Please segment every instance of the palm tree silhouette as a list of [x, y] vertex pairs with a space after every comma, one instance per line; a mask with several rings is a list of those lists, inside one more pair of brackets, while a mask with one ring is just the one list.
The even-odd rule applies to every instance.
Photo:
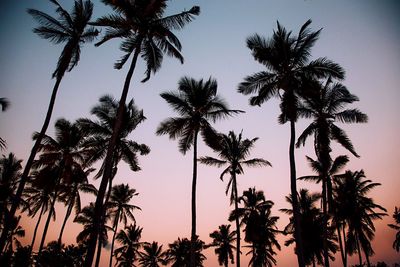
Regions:
[[129, 203], [133, 197], [138, 195], [135, 189], [129, 187], [129, 185], [120, 184], [112, 187], [111, 193], [110, 200], [106, 205], [110, 212], [111, 217], [113, 217], [113, 239], [112, 237], [110, 256], [109, 266], [112, 267], [112, 260], [114, 248], [114, 243], [118, 227], [119, 222], [122, 221], [125, 227], [127, 226], [127, 219], [129, 218], [135, 222], [135, 218], [132, 212], [137, 209], [141, 210], [140, 207], [130, 204]]
[[[41, 38], [47, 39], [56, 44], [66, 43], [58, 60], [57, 66], [52, 75], [56, 80], [52, 93], [44, 122], [40, 132], [37, 137], [26, 164], [19, 185], [14, 203], [10, 211], [11, 217], [15, 215], [16, 210], [20, 201], [24, 187], [27, 181], [28, 175], [40, 146], [42, 139], [45, 135], [47, 129], [49, 125], [56, 98], [58, 89], [65, 72], [70, 71], [77, 65], [80, 58], [80, 49], [83, 43], [93, 41], [99, 32], [92, 27], [88, 27], [88, 23], [91, 18], [93, 9], [93, 5], [90, 0], [84, 0], [74, 1], [74, 6], [70, 15], [56, 0], [50, 0], [56, 7], [56, 11], [59, 16], [58, 20], [47, 14], [34, 9], [28, 9], [28, 13], [39, 22], [40, 26], [34, 29], [34, 32], [38, 34]], [[8, 224], [6, 223], [5, 228], [0, 239], [0, 253], [4, 246], [4, 238], [8, 231]]]
[[72, 173], [70, 182], [66, 184], [62, 185], [60, 196], [60, 200], [67, 206], [67, 210], [63, 222], [58, 239], [58, 241], [61, 245], [62, 241], [62, 238], [66, 224], [74, 208], [75, 214], [78, 214], [81, 210], [81, 199], [80, 192], [88, 193], [95, 195], [97, 194], [97, 190], [94, 185], [90, 184], [87, 179], [89, 174], [95, 170], [92, 168], [88, 169], [81, 173], [82, 169], [77, 169], [75, 168]]
[[13, 243], [17, 244], [16, 245], [16, 246], [20, 246], [21, 244], [17, 237], [24, 237], [25, 235], [25, 230], [19, 224], [21, 217], [22, 216], [17, 216], [19, 217], [14, 217], [12, 224], [11, 230], [9, 233], [5, 247], [5, 251], [9, 251], [9, 252], [13, 253]]
[[347, 237], [344, 237], [346, 241], [346, 252], [350, 255], [358, 253], [360, 267], [362, 263], [361, 249], [364, 253], [366, 258], [367, 266], [370, 267], [369, 257], [374, 254], [371, 243], [374, 237], [375, 228], [374, 225], [373, 220], [379, 219], [388, 214], [381, 212], [376, 212], [375, 210], [383, 211], [386, 212], [386, 209], [374, 202], [373, 199], [366, 196], [367, 193], [381, 184], [377, 183], [374, 183], [370, 180], [365, 180], [365, 175], [363, 170], [353, 172], [349, 171], [342, 175], [337, 175], [335, 193], [336, 216], [343, 219], [347, 228]]
[[215, 253], [218, 257], [218, 261], [219, 265], [227, 267], [230, 260], [233, 265], [234, 263], [234, 258], [233, 251], [237, 249], [233, 244], [236, 240], [236, 231], [230, 232], [230, 225], [220, 225], [218, 230], [215, 231], [209, 234], [212, 239], [212, 243], [205, 246], [204, 248], [215, 247]]
[[[101, 218], [103, 211], [103, 203], [107, 185], [113, 173], [113, 155], [122, 125], [122, 119], [123, 111], [127, 97], [131, 80], [139, 55], [143, 58], [147, 65], [146, 76], [143, 82], [149, 80], [151, 72], [155, 73], [161, 66], [164, 53], [183, 62], [183, 57], [180, 52], [182, 47], [178, 38], [173, 34], [171, 30], [180, 30], [188, 23], [193, 20], [195, 16], [199, 14], [200, 8], [196, 6], [187, 11], [182, 12], [171, 16], [163, 17], [164, 12], [167, 6], [166, 0], [142, 1], [126, 1], [102, 0], [103, 3], [112, 7], [115, 13], [111, 15], [101, 17], [94, 24], [98, 26], [108, 27], [105, 34], [100, 42], [96, 44], [98, 46], [109, 40], [116, 38], [122, 38], [121, 50], [126, 54], [115, 64], [115, 68], [121, 69], [133, 52], [133, 57], [127, 74], [125, 80], [119, 103], [115, 122], [104, 162], [104, 171], [102, 180], [99, 189], [99, 193], [96, 200], [96, 224], [101, 224]], [[88, 246], [88, 255], [85, 264], [86, 267], [90, 267], [93, 259], [98, 234], [96, 228], [90, 239]]]
[[[236, 175], [245, 173], [242, 166], [254, 167], [271, 166], [269, 162], [261, 158], [247, 159], [254, 144], [259, 138], [247, 139], [242, 140], [242, 132], [238, 136], [231, 130], [228, 135], [220, 134], [219, 142], [214, 142], [217, 144], [212, 147], [215, 152], [219, 154], [220, 160], [212, 157], [203, 157], [198, 160], [202, 163], [208, 165], [220, 167], [228, 165], [221, 174], [220, 179], [223, 180], [223, 177], [227, 174], [231, 175], [226, 190], [226, 195], [231, 187], [230, 201], [235, 204], [235, 209], [237, 212], [238, 206], [237, 179]], [[236, 258], [237, 266], [240, 267], [240, 231], [239, 218], [235, 217], [237, 237], [236, 242], [237, 242], [236, 247], [237, 247]]]
[[140, 266], [145, 267], [158, 267], [162, 265], [166, 265], [166, 252], [162, 250], [162, 244], [160, 247], [157, 242], [153, 241], [151, 244], [147, 244], [147, 243], [143, 245], [143, 252], [139, 252], [139, 262]]
[[191, 204], [192, 216], [191, 241], [192, 241], [191, 266], [193, 266], [194, 258], [194, 247], [196, 238], [196, 195], [197, 173], [197, 145], [198, 134], [201, 133], [204, 139], [212, 140], [216, 136], [215, 132], [210, 123], [240, 112], [239, 110], [230, 110], [224, 100], [217, 95], [217, 81], [211, 78], [206, 81], [202, 79], [198, 81], [192, 78], [184, 77], [178, 81], [178, 92], [167, 92], [160, 94], [174, 110], [179, 113], [180, 117], [167, 118], [158, 126], [156, 134], [161, 135], [168, 134], [170, 139], [179, 139], [179, 150], [184, 154], [193, 146], [193, 168], [192, 191], [192, 200]]
[[[191, 252], [192, 242], [186, 238], [181, 239], [179, 238], [171, 244], [169, 244], [169, 248], [166, 252], [167, 256], [167, 262], [172, 263], [170, 267], [187, 267], [191, 266]], [[203, 267], [203, 262], [206, 258], [202, 252], [205, 243], [196, 237], [195, 244], [195, 267]]]
[[[10, 104], [9, 100], [6, 98], [2, 98], [4, 97], [0, 98], [0, 101], [1, 111], [3, 111], [3, 112], [7, 110]], [[6, 141], [0, 137], [0, 150], [5, 149], [6, 147]]]
[[[317, 193], [311, 193], [306, 189], [301, 189], [298, 196], [300, 206], [300, 210], [302, 227], [302, 234], [304, 245], [304, 255], [305, 263], [308, 265], [316, 266], [316, 263], [323, 265], [325, 261], [324, 256], [324, 243], [326, 238], [329, 256], [333, 261], [334, 257], [334, 254], [337, 250], [337, 246], [335, 242], [336, 237], [334, 234], [334, 228], [331, 227], [327, 228], [327, 234], [325, 238], [324, 232], [326, 230], [322, 227], [324, 223], [324, 216], [320, 209], [315, 204], [321, 199], [321, 195]], [[284, 228], [284, 233], [293, 235], [294, 231], [293, 214], [293, 209], [281, 209], [279, 210], [291, 216], [289, 224]], [[294, 236], [285, 242], [285, 246], [289, 246], [295, 242]], [[286, 197], [287, 202], [291, 204], [292, 200], [291, 195]]]
[[[291, 194], [297, 197], [296, 172], [294, 152], [295, 142], [295, 126], [298, 116], [297, 106], [302, 96], [312, 93], [313, 89], [309, 81], [316, 78], [322, 78], [330, 76], [333, 78], [344, 79], [344, 71], [340, 66], [325, 58], [319, 58], [310, 62], [311, 49], [319, 37], [320, 31], [312, 31], [308, 28], [312, 20], [308, 20], [301, 28], [298, 35], [294, 36], [277, 22], [277, 28], [272, 37], [268, 40], [256, 34], [247, 39], [247, 45], [255, 59], [266, 67], [265, 71], [258, 72], [245, 78], [243, 82], [239, 84], [238, 91], [244, 95], [257, 94], [250, 98], [250, 105], [260, 105], [267, 101], [273, 97], [278, 97], [281, 101], [280, 105], [281, 113], [279, 117], [279, 122], [282, 123], [290, 122], [290, 140], [289, 151]], [[293, 204], [298, 263], [300, 267], [304, 267], [303, 252], [303, 246], [301, 241], [298, 200], [294, 198]]]
[[120, 230], [116, 237], [117, 241], [123, 245], [116, 249], [115, 253], [117, 256], [117, 267], [128, 267], [132, 266], [137, 259], [139, 255], [139, 249], [145, 244], [140, 241], [143, 228], [139, 227], [135, 224], [134, 225], [130, 224], [132, 225], [126, 226], [124, 230]]
[[397, 231], [395, 240], [393, 243], [393, 247], [398, 253], [400, 250], [400, 210], [396, 207], [395, 206], [395, 210], [393, 214], [393, 219], [395, 220], [395, 224], [389, 224], [388, 226]]

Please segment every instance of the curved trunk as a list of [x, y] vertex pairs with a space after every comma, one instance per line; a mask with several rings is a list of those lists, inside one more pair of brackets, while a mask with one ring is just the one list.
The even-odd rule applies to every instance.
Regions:
[[39, 217], [34, 230], [33, 235], [32, 241], [31, 243], [30, 252], [34, 251], [33, 250], [33, 248], [35, 241], [37, 233], [38, 227], [40, 224], [41, 219], [43, 214], [44, 208], [43, 210], [43, 206], [42, 205]]
[[54, 193], [53, 199], [51, 205], [44, 229], [38, 252], [38, 254], [40, 254], [44, 246], [44, 244], [46, 237], [48, 229], [50, 223], [51, 217], [53, 213], [54, 208], [57, 196], [57, 189]]
[[76, 187], [75, 185], [74, 190], [75, 193], [73, 197], [71, 197], [67, 210], [62, 226], [60, 232], [58, 240], [58, 242], [61, 246], [62, 242], [62, 238], [66, 223], [68, 220], [72, 212], [73, 207], [75, 203], [74, 202], [77, 191], [77, 185]]
[[[237, 246], [236, 253], [236, 266], [239, 267], [240, 267], [240, 227], [238, 215], [235, 219], [236, 229], [236, 248]], [[235, 202], [235, 212], [237, 215], [238, 206], [238, 197], [237, 188], [236, 177], [236, 173], [234, 173], [232, 178], [233, 178], [233, 186]]]
[[300, 211], [298, 201], [297, 195], [296, 172], [295, 157], [294, 153], [295, 145], [295, 122], [292, 118], [290, 121], [290, 128], [291, 132], [290, 139], [289, 151], [290, 169], [290, 173], [291, 191], [293, 211], [294, 227], [296, 246], [296, 251], [298, 262], [298, 267], [305, 267], [304, 259], [303, 254], [303, 245], [301, 233]]
[[115, 148], [121, 127], [122, 123], [122, 117], [129, 89], [130, 82], [134, 71], [140, 50], [141, 41], [139, 41], [139, 45], [136, 47], [134, 55], [128, 72], [125, 81], [118, 108], [116, 120], [113, 129], [113, 131], [104, 162], [105, 164], [103, 176], [100, 185], [98, 193], [95, 204], [94, 227], [94, 231], [90, 235], [88, 242], [88, 248], [85, 260], [84, 267], [91, 267], [93, 260], [97, 241], [100, 231], [101, 224], [102, 220], [102, 216], [104, 212], [103, 207], [103, 203], [106, 190], [110, 177], [112, 177], [113, 163], [113, 152]]
[[110, 256], [109, 267], [112, 267], [112, 261], [114, 248], [114, 244], [117, 231], [119, 216], [119, 212], [118, 212], [114, 222], [114, 225], [113, 230], [114, 230], [111, 246]]
[[18, 186], [16, 194], [11, 206], [9, 216], [5, 218], [4, 227], [0, 239], [0, 253], [3, 251], [7, 236], [7, 235], [10, 230], [10, 224], [20, 203], [22, 194], [26, 183], [27, 182], [29, 173], [36, 155], [38, 151], [40, 144], [47, 130], [51, 117], [55, 103], [56, 98], [58, 89], [63, 76], [63, 75], [59, 75], [53, 88], [52, 94], [50, 100], [46, 116], [41, 130], [38, 135], [26, 164]]
[[197, 172], [197, 144], [198, 130], [196, 130], [195, 133], [194, 137], [193, 154], [193, 170], [192, 191], [192, 198], [191, 202], [192, 220], [191, 236], [190, 257], [190, 267], [195, 267], [196, 265], [195, 252], [195, 247], [197, 238], [196, 233], [196, 194]]

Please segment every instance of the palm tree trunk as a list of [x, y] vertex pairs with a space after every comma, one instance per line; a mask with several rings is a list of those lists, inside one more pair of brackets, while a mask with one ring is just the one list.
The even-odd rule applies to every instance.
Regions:
[[328, 228], [328, 219], [327, 200], [327, 186], [325, 173], [324, 172], [324, 176], [322, 179], [323, 188], [322, 189], [323, 212], [323, 239], [324, 260], [324, 265], [325, 267], [329, 267], [329, 261], [328, 242]]
[[102, 239], [99, 238], [98, 243], [97, 254], [96, 256], [95, 267], [98, 267], [100, 262], [100, 258], [102, 250], [103, 243]]
[[48, 108], [44, 123], [31, 151], [31, 152], [26, 164], [17, 189], [10, 211], [8, 215], [5, 219], [4, 227], [0, 239], [0, 253], [2, 252], [5, 244], [8, 233], [10, 230], [11, 222], [20, 203], [22, 194], [26, 183], [28, 178], [29, 173], [36, 155], [38, 151], [40, 144], [47, 130], [51, 117], [55, 103], [56, 98], [58, 89], [64, 73], [58, 76], [55, 85], [54, 85]]
[[[40, 254], [44, 246], [45, 241], [47, 233], [51, 218], [54, 208], [57, 196], [57, 190], [55, 190], [53, 198], [49, 212], [44, 229], [38, 252], [38, 254]], [[55, 186], [58, 186], [58, 182], [57, 185]]]
[[[240, 267], [240, 227], [239, 220], [238, 216], [235, 217], [236, 231], [236, 247], [237, 245], [236, 254], [236, 266], [239, 267]], [[237, 190], [236, 175], [237, 174], [233, 173], [233, 186], [235, 202], [235, 212], [237, 216], [238, 206], [238, 195]]]
[[337, 230], [339, 246], [342, 260], [343, 266], [343, 267], [347, 267], [347, 265], [344, 253], [343, 241], [342, 241], [340, 225], [338, 224], [336, 228]]
[[40, 224], [40, 223], [44, 210], [43, 206], [42, 205], [39, 217], [34, 230], [33, 235], [33, 236], [30, 249], [30, 254], [33, 250], [33, 248], [35, 241], [37, 233], [38, 227]]
[[362, 266], [362, 258], [360, 245], [358, 237], [358, 235], [356, 235], [356, 241], [358, 253], [359, 259], [359, 263], [360, 267]]
[[117, 231], [119, 216], [119, 212], [118, 212], [115, 219], [114, 223], [114, 227], [113, 229], [114, 231], [111, 245], [110, 258], [109, 263], [109, 267], [112, 267], [112, 261], [114, 248], [114, 244]]
[[[70, 216], [74, 205], [74, 201], [75, 195], [71, 197], [67, 210], [62, 226], [60, 232], [58, 240], [58, 242], [61, 246], [62, 242], [62, 238], [65, 227], [68, 220]], [[76, 192], [77, 188], [75, 185], [74, 192]]]
[[111, 139], [109, 144], [104, 162], [105, 164], [103, 176], [100, 185], [98, 193], [95, 204], [94, 227], [94, 231], [90, 235], [88, 242], [88, 249], [86, 255], [84, 267], [91, 267], [93, 260], [96, 247], [97, 240], [99, 235], [102, 221], [102, 216], [104, 212], [103, 207], [103, 203], [106, 190], [109, 180], [112, 176], [113, 164], [113, 154], [119, 135], [122, 123], [122, 117], [129, 89], [130, 82], [133, 74], [140, 51], [141, 41], [139, 43], [135, 50], [135, 52], [128, 72], [126, 77], [117, 112], [117, 115], [112, 134]]
[[343, 237], [344, 250], [345, 262], [345, 266], [343, 267], [347, 267], [347, 253], [348, 255], [347, 251], [346, 236], [345, 229], [346, 225], [344, 221], [342, 229]]
[[193, 170], [192, 191], [191, 207], [192, 215], [192, 221], [191, 236], [190, 257], [190, 267], [195, 267], [196, 263], [195, 254], [195, 248], [197, 236], [196, 235], [196, 194], [197, 172], [197, 144], [198, 130], [196, 130], [194, 135], [193, 156]]
[[294, 225], [294, 233], [296, 244], [296, 251], [298, 262], [298, 267], [305, 267], [303, 252], [303, 245], [301, 233], [300, 211], [297, 197], [296, 170], [294, 150], [295, 148], [295, 123], [294, 119], [290, 119], [290, 128], [291, 132], [290, 141], [289, 151], [290, 169], [290, 173], [291, 191], [293, 211]]

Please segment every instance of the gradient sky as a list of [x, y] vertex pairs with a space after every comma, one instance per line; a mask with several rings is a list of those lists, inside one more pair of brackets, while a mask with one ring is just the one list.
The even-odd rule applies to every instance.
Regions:
[[[246, 37], [256, 33], [265, 36], [271, 36], [277, 21], [296, 34], [303, 23], [311, 17], [313, 29], [324, 28], [312, 52], [312, 58], [326, 56], [343, 66], [347, 73], [344, 83], [361, 100], [352, 107], [358, 107], [369, 116], [369, 124], [344, 126], [361, 158], [350, 157], [348, 168], [354, 171], [364, 169], [368, 178], [383, 185], [370, 192], [375, 201], [387, 208], [390, 215], [376, 225], [376, 237], [372, 245], [376, 253], [372, 260], [392, 263], [400, 258], [391, 247], [395, 233], [387, 227], [395, 206], [400, 206], [399, 188], [400, 156], [400, 109], [398, 103], [400, 96], [400, 1], [352, 0], [319, 1], [313, 0], [263, 0], [241, 1], [237, 0], [199, 1], [170, 1], [168, 15], [196, 5], [201, 6], [201, 15], [177, 35], [183, 44], [184, 66], [176, 60], [165, 58], [162, 69], [145, 84], [140, 83], [144, 70], [142, 60], [138, 65], [131, 84], [129, 98], [134, 97], [137, 105], [142, 108], [147, 119], [130, 137], [152, 148], [150, 155], [140, 158], [142, 171], [133, 173], [122, 163], [114, 183], [128, 183], [141, 194], [132, 201], [143, 209], [135, 214], [138, 224], [144, 227], [143, 240], [150, 242], [154, 240], [164, 244], [164, 248], [179, 237], [190, 237], [191, 151], [185, 156], [179, 153], [176, 142], [169, 140], [167, 136], [157, 137], [154, 133], [159, 123], [167, 117], [175, 115], [159, 95], [163, 91], [174, 90], [180, 77], [187, 75], [197, 79], [213, 76], [218, 82], [218, 91], [229, 103], [232, 108], [245, 110], [246, 113], [217, 124], [216, 128], [225, 133], [231, 130], [242, 131], [245, 138], [260, 137], [251, 156], [265, 158], [273, 164], [273, 168], [249, 169], [239, 179], [239, 192], [253, 186], [265, 192], [266, 197], [274, 202], [273, 214], [280, 216], [279, 225], [280, 230], [288, 223], [288, 218], [277, 210], [289, 207], [284, 198], [289, 192], [289, 164], [288, 160], [289, 126], [276, 123], [279, 110], [277, 100], [272, 100], [260, 107], [250, 107], [246, 97], [237, 93], [236, 88], [245, 76], [263, 69], [252, 57], [245, 43]], [[32, 145], [31, 134], [41, 128], [54, 80], [50, 79], [62, 47], [53, 45], [35, 35], [31, 30], [36, 24], [26, 12], [26, 8], [34, 8], [53, 15], [53, 7], [49, 1], [14, 0], [0, 3], [0, 31], [2, 35], [0, 46], [0, 97], [7, 97], [11, 102], [10, 110], [0, 115], [0, 136], [7, 141], [8, 149], [2, 153], [14, 152], [19, 158], [26, 159]], [[113, 64], [122, 54], [118, 49], [119, 41], [112, 41], [96, 48], [91, 44], [83, 46], [80, 63], [71, 73], [67, 73], [62, 81], [48, 134], [52, 134], [55, 120], [62, 117], [72, 121], [81, 117], [90, 117], [89, 111], [102, 95], [109, 94], [119, 98], [127, 68], [119, 71], [113, 69]], [[210, 242], [209, 233], [226, 223], [230, 208], [228, 198], [224, 195], [225, 184], [218, 179], [221, 170], [200, 165], [197, 195], [198, 233], [205, 242]], [[304, 155], [315, 157], [309, 141], [306, 147], [296, 150], [298, 176], [311, 174]], [[282, 248], [277, 257], [278, 266], [295, 266], [293, 247], [283, 247], [285, 237], [279, 237]], [[61, 204], [57, 210], [57, 221], [50, 226], [48, 241], [56, 239], [65, 211]], [[72, 243], [81, 226], [70, 223], [64, 238], [66, 243]], [[36, 219], [23, 218], [23, 227], [28, 231], [25, 240], [30, 240]], [[111, 11], [99, 1], [95, 1], [94, 19]], [[204, 251], [208, 259], [204, 266], [218, 266], [212, 248]], [[215, 155], [200, 142], [199, 155]], [[318, 186], [308, 183], [299, 183], [299, 188], [306, 187], [312, 190], [319, 190]], [[350, 154], [339, 147], [334, 147], [333, 155]], [[72, 0], [61, 0], [61, 4], [70, 11]], [[299, 133], [309, 122], [302, 119], [297, 127]], [[338, 253], [332, 266], [341, 266], [340, 257]], [[242, 264], [247, 265], [249, 258], [243, 257]], [[87, 196], [86, 203], [95, 199]]]

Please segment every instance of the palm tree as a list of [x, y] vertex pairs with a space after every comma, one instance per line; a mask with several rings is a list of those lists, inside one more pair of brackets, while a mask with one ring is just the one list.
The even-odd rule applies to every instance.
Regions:
[[[74, 179], [85, 179], [86, 174], [84, 168], [90, 151], [81, 148], [82, 141], [84, 140], [84, 135], [76, 123], [71, 123], [64, 119], [58, 119], [55, 124], [55, 138], [45, 135], [42, 140], [39, 150], [41, 153], [39, 159], [33, 164], [38, 168], [45, 166], [56, 169], [53, 177], [48, 175], [47, 179], [54, 179], [54, 190], [52, 202], [52, 207], [54, 207], [56, 200], [60, 195], [61, 189], [63, 184], [71, 185]], [[45, 225], [38, 253], [40, 253], [44, 245], [45, 240], [53, 209], [51, 208]], [[33, 137], [36, 138], [37, 134]]]
[[[316, 263], [320, 264], [324, 264], [324, 247], [325, 237], [323, 233], [325, 230], [322, 226], [324, 222], [324, 216], [320, 209], [315, 204], [321, 199], [321, 195], [317, 193], [311, 193], [306, 189], [301, 189], [298, 196], [300, 207], [302, 234], [304, 245], [304, 254], [305, 264], [308, 265], [316, 266]], [[329, 227], [327, 233], [328, 233], [327, 238], [329, 257], [334, 260], [333, 254], [337, 251], [337, 247], [334, 241], [336, 237], [334, 234], [333, 228]], [[293, 235], [294, 231], [293, 209], [280, 209], [286, 214], [291, 215], [289, 224], [284, 228], [284, 233]], [[293, 237], [285, 241], [285, 246], [289, 246], [295, 242], [295, 238]], [[287, 202], [291, 204], [292, 200], [291, 195], [286, 197]]]
[[[37, 137], [26, 164], [17, 191], [15, 200], [10, 211], [11, 217], [14, 216], [20, 201], [25, 184], [26, 184], [29, 173], [43, 138], [49, 125], [56, 98], [58, 89], [65, 72], [70, 71], [78, 64], [80, 57], [80, 49], [83, 43], [93, 41], [99, 32], [92, 27], [88, 27], [88, 23], [91, 18], [93, 7], [91, 0], [75, 0], [73, 9], [70, 15], [56, 0], [50, 0], [56, 7], [56, 12], [59, 16], [58, 20], [47, 14], [34, 9], [28, 9], [28, 13], [39, 22], [40, 26], [34, 29], [34, 32], [38, 34], [41, 38], [47, 39], [56, 44], [66, 43], [58, 60], [57, 66], [52, 75], [56, 80], [52, 93], [47, 112], [43, 125], [40, 132]], [[8, 224], [7, 223], [0, 239], [0, 253], [4, 247], [5, 237], [8, 231]]]
[[[346, 249], [348, 254], [351, 255], [358, 252], [359, 260], [359, 264], [362, 265], [361, 249], [364, 253], [366, 258], [367, 266], [370, 267], [369, 257], [374, 254], [371, 243], [374, 237], [374, 233], [375, 229], [373, 220], [380, 219], [386, 215], [386, 209], [375, 203], [372, 198], [367, 197], [366, 194], [374, 188], [380, 185], [379, 183], [374, 183], [370, 180], [365, 180], [365, 175], [363, 170], [353, 172], [348, 171], [343, 175], [337, 175], [335, 194], [336, 216], [343, 219], [347, 226]], [[376, 212], [375, 210], [384, 211], [382, 212]]]
[[[1, 111], [3, 111], [3, 112], [7, 110], [10, 104], [10, 103], [7, 98], [2, 98], [4, 97], [0, 98], [0, 101]], [[0, 137], [0, 150], [5, 149], [6, 147], [6, 141]]]
[[112, 267], [112, 260], [114, 248], [114, 243], [119, 223], [121, 220], [126, 228], [128, 218], [136, 222], [135, 218], [132, 212], [136, 209], [141, 210], [140, 207], [130, 204], [129, 203], [133, 197], [138, 195], [135, 189], [129, 187], [129, 185], [120, 184], [113, 186], [111, 192], [110, 201], [106, 204], [107, 208], [111, 210], [112, 217], [114, 218], [112, 231], [114, 232], [112, 240], [111, 245], [110, 259], [109, 266]]
[[[299, 115], [305, 117], [314, 119], [313, 121], [303, 132], [299, 137], [296, 146], [304, 145], [309, 136], [314, 135], [314, 146], [317, 157], [321, 165], [322, 189], [323, 212], [325, 216], [325, 222], [323, 226], [326, 230], [328, 222], [328, 209], [332, 211], [332, 183], [331, 178], [328, 173], [332, 163], [330, 154], [331, 150], [331, 140], [335, 140], [357, 157], [359, 157], [354, 148], [350, 140], [344, 131], [335, 124], [335, 122], [352, 123], [364, 123], [368, 121], [368, 116], [356, 109], [345, 109], [346, 105], [358, 101], [358, 98], [350, 93], [345, 86], [339, 83], [333, 83], [329, 77], [324, 85], [319, 82], [315, 83], [317, 89], [315, 94], [305, 97], [299, 108]], [[329, 255], [326, 247], [325, 252], [325, 266], [329, 266]]]
[[[167, 262], [172, 263], [170, 267], [187, 267], [191, 266], [191, 252], [192, 242], [186, 238], [181, 239], [179, 238], [175, 241], [173, 243], [169, 244], [169, 248], [166, 252], [167, 256]], [[204, 242], [196, 237], [195, 244], [195, 267], [203, 267], [203, 261], [207, 258], [203, 255], [202, 251], [204, 247]]]
[[[122, 38], [121, 50], [126, 54], [115, 64], [115, 68], [121, 69], [133, 52], [133, 57], [127, 74], [125, 80], [118, 107], [115, 124], [114, 124], [111, 138], [106, 153], [103, 176], [96, 201], [96, 224], [100, 225], [103, 211], [103, 203], [107, 185], [113, 172], [113, 152], [116, 146], [122, 125], [122, 119], [123, 111], [127, 97], [131, 80], [139, 55], [143, 58], [147, 65], [146, 76], [143, 82], [149, 80], [151, 72], [155, 73], [161, 66], [164, 53], [183, 62], [183, 57], [180, 52], [182, 47], [180, 41], [172, 32], [173, 29], [178, 30], [182, 29], [185, 25], [193, 20], [195, 16], [199, 14], [200, 8], [196, 6], [187, 11], [182, 12], [171, 16], [163, 17], [164, 12], [167, 6], [167, 0], [141, 1], [126, 1], [102, 0], [103, 3], [112, 7], [115, 13], [98, 19], [95, 24], [107, 28], [105, 34], [100, 42], [96, 44], [98, 46], [109, 40], [116, 38]], [[93, 259], [98, 233], [99, 232], [95, 230], [91, 237], [88, 247], [88, 254], [85, 266], [90, 267]]]
[[219, 265], [227, 267], [230, 260], [233, 265], [234, 259], [233, 252], [237, 248], [231, 243], [234, 243], [236, 239], [236, 231], [230, 232], [230, 225], [220, 225], [219, 230], [213, 231], [215, 232], [210, 233], [210, 237], [214, 240], [212, 242], [204, 247], [206, 248], [215, 247], [215, 253], [218, 257], [218, 261]]
[[211, 133], [215, 132], [209, 121], [215, 122], [219, 119], [241, 112], [238, 110], [229, 110], [224, 100], [217, 95], [217, 81], [211, 78], [206, 81], [202, 79], [198, 81], [192, 78], [184, 77], [178, 81], [178, 92], [167, 92], [160, 94], [174, 110], [179, 113], [180, 117], [168, 118], [161, 123], [157, 129], [157, 135], [161, 135], [168, 134], [170, 139], [174, 140], [179, 138], [179, 150], [184, 154], [193, 146], [193, 168], [192, 191], [192, 201], [191, 205], [192, 217], [191, 240], [192, 242], [191, 267], [193, 267], [194, 257], [194, 249], [196, 236], [196, 195], [197, 173], [197, 144], [198, 134], [201, 133], [203, 137], [212, 140], [215, 134], [210, 137]]
[[67, 209], [62, 226], [60, 232], [58, 241], [61, 245], [62, 241], [62, 238], [66, 224], [74, 208], [76, 214], [80, 213], [81, 209], [81, 199], [80, 192], [89, 193], [95, 195], [97, 194], [97, 190], [94, 185], [90, 184], [87, 179], [89, 174], [95, 169], [90, 168], [85, 171], [81, 173], [81, 169], [73, 169], [73, 173], [72, 173], [70, 182], [68, 184], [64, 184], [61, 189], [60, 199], [67, 205]]
[[[207, 165], [213, 165], [219, 167], [226, 165], [228, 165], [221, 174], [220, 179], [223, 180], [223, 177], [227, 174], [231, 175], [227, 186], [226, 195], [231, 187], [231, 192], [230, 196], [231, 204], [234, 203], [236, 212], [238, 208], [238, 203], [237, 182], [236, 175], [245, 173], [244, 172], [242, 165], [251, 167], [272, 166], [269, 162], [263, 159], [259, 158], [247, 159], [254, 144], [259, 138], [247, 139], [242, 140], [242, 132], [238, 136], [231, 130], [228, 135], [222, 134], [220, 136], [220, 142], [213, 147], [214, 151], [219, 154], [220, 160], [212, 157], [204, 157], [200, 158], [200, 162]], [[239, 218], [236, 216], [236, 230], [237, 234], [236, 245], [237, 249], [236, 256], [237, 267], [240, 267], [240, 233]]]
[[395, 221], [395, 224], [388, 224], [390, 225], [388, 226], [397, 231], [395, 240], [393, 243], [393, 247], [398, 253], [400, 250], [400, 210], [396, 207], [395, 206], [395, 210], [393, 214], [393, 217]]
[[139, 249], [145, 244], [140, 241], [143, 228], [140, 227], [135, 224], [134, 225], [130, 224], [132, 225], [126, 226], [124, 230], [120, 230], [116, 237], [117, 241], [123, 245], [116, 249], [115, 253], [117, 256], [117, 267], [128, 267], [132, 266], [137, 259], [139, 255]]
[[[272, 37], [268, 40], [256, 34], [247, 39], [247, 45], [255, 59], [266, 67], [265, 71], [258, 72], [245, 78], [238, 88], [239, 92], [245, 95], [257, 94], [250, 98], [250, 105], [260, 105], [267, 101], [273, 97], [278, 97], [281, 101], [281, 114], [279, 118], [280, 123], [290, 122], [290, 141], [289, 150], [291, 195], [297, 196], [296, 172], [294, 152], [295, 140], [295, 126], [298, 116], [297, 107], [299, 102], [299, 98], [313, 92], [312, 87], [309, 87], [309, 80], [331, 76], [333, 78], [344, 79], [344, 71], [340, 66], [325, 58], [319, 58], [310, 62], [311, 49], [319, 37], [320, 31], [311, 31], [309, 27], [311, 20], [308, 20], [301, 28], [298, 35], [294, 36], [277, 22], [277, 28]], [[293, 203], [295, 230], [295, 239], [296, 237], [298, 263], [300, 267], [304, 267], [303, 252], [303, 246], [301, 241], [298, 200], [295, 197]]]
[[17, 244], [16, 245], [16, 246], [20, 246], [21, 244], [17, 237], [24, 237], [25, 235], [25, 231], [19, 224], [19, 223], [21, 216], [17, 216], [19, 217], [14, 217], [12, 225], [11, 230], [9, 233], [5, 247], [5, 250], [13, 252], [13, 243]]
[[144, 244], [143, 247], [144, 252], [139, 252], [139, 256], [140, 256], [139, 260], [140, 266], [145, 267], [158, 267], [162, 265], [166, 265], [166, 252], [162, 250], [162, 245], [160, 246], [159, 247], [158, 243], [153, 241], [151, 244]]

